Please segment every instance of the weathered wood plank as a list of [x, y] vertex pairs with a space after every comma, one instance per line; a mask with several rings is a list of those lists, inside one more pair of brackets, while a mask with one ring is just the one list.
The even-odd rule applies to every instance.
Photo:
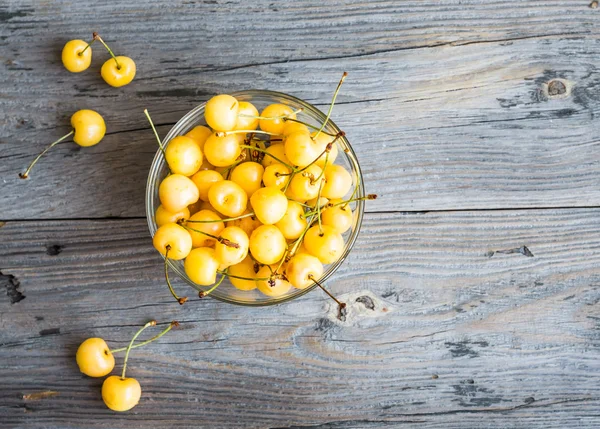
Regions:
[[[143, 187], [155, 144], [141, 111], [148, 107], [159, 124], [172, 124], [192, 107], [217, 92], [259, 87], [291, 93], [325, 107], [342, 70], [351, 72], [334, 118], [347, 132], [360, 157], [369, 190], [384, 196], [369, 206], [372, 211], [587, 206], [600, 204], [599, 152], [600, 130], [594, 120], [600, 109], [598, 68], [600, 28], [597, 10], [587, 7], [587, 2], [547, 1], [443, 2], [300, 2], [284, 7], [272, 2], [182, 3], [155, 1], [137, 7], [118, 2], [80, 2], [75, 9], [70, 2], [54, 1], [51, 7], [20, 1], [3, 8], [4, 25], [0, 27], [3, 63], [0, 73], [0, 176], [3, 202], [0, 219], [143, 216]], [[98, 47], [91, 71], [70, 76], [60, 65], [59, 52], [66, 39], [85, 36], [95, 29], [103, 33], [118, 52], [131, 55], [138, 63], [138, 78], [129, 86], [117, 90], [104, 84], [96, 72], [106, 56]], [[110, 134], [100, 146], [83, 150], [65, 143], [41, 162], [29, 183], [18, 180], [17, 173], [50, 141], [66, 132], [70, 114], [82, 107], [95, 108], [106, 117]], [[545, 84], [556, 78], [564, 79], [566, 93], [547, 98]], [[164, 135], [169, 125], [159, 128]]]
[[[333, 306], [317, 291], [287, 305], [255, 309], [231, 306], [212, 300], [192, 301], [181, 307], [172, 301], [162, 281], [160, 259], [152, 248], [143, 220], [9, 222], [0, 228], [1, 281], [12, 293], [0, 300], [0, 411], [5, 426], [22, 428], [107, 427], [286, 427], [361, 428], [417, 426], [456, 428], [485, 427], [594, 427], [600, 425], [600, 330], [600, 209], [570, 209], [412, 214], [368, 214], [357, 247], [330, 283], [331, 289], [351, 304], [347, 322], [336, 320]], [[181, 328], [146, 349], [134, 352], [130, 373], [141, 381], [144, 391], [142, 403], [132, 413], [116, 416], [105, 410], [99, 395], [100, 382], [79, 375], [72, 356], [80, 340], [93, 334], [106, 338], [112, 346], [124, 345], [136, 326], [152, 318], [181, 320]], [[37, 401], [22, 401], [21, 395], [50, 389], [60, 395]], [[532, 255], [497, 253], [490, 257], [488, 251], [512, 249], [526, 245]], [[368, 301], [356, 302], [361, 295], [371, 298], [374, 309], [370, 311]], [[17, 292], [25, 297], [11, 305], [11, 300]]]

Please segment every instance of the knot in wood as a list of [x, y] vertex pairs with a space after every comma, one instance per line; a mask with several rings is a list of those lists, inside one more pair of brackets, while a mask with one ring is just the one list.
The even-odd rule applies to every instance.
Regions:
[[564, 83], [559, 80], [553, 80], [548, 83], [548, 93], [550, 96], [561, 95], [566, 93], [566, 87]]

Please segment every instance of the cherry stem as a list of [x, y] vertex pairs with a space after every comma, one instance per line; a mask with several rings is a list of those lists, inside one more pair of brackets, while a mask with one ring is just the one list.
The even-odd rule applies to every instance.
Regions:
[[[323, 205], [323, 208], [331, 208], [342, 205], [347, 206], [349, 203], [364, 200], [374, 200], [378, 197], [377, 196], [376, 194], [368, 194], [367, 196], [355, 198], [351, 198], [347, 200], [338, 202], [334, 204], [330, 203]], [[306, 216], [310, 216], [314, 215], [318, 212], [316, 211], [310, 211], [305, 214]]]
[[124, 360], [123, 368], [121, 378], [123, 380], [125, 379], [126, 369], [130, 351], [132, 349], [133, 345], [134, 342], [139, 335], [147, 328], [151, 326], [155, 326], [157, 321], [153, 320], [144, 325], [141, 329], [138, 330], [131, 340], [126, 350], [126, 354]]
[[211, 223], [224, 222], [237, 220], [252, 216], [256, 214], [253, 212], [245, 214], [235, 217], [227, 218], [216, 220], [182, 220], [188, 223]]
[[144, 109], [144, 113], [146, 116], [154, 133], [160, 149], [163, 154], [164, 160], [165, 158], [165, 163], [167, 162], [166, 159], [165, 149], [159, 136], [147, 109]]
[[254, 146], [246, 145], [240, 145], [241, 148], [248, 148], [253, 149], [266, 154], [267, 155], [268, 155], [283, 165], [284, 165], [290, 169], [296, 173], [298, 169], [291, 165], [283, 161], [274, 155], [270, 153], [265, 149], [259, 148]]
[[347, 72], [344, 72], [339, 82], [335, 91], [331, 102], [329, 108], [325, 121], [323, 123], [314, 138], [316, 139], [323, 130], [328, 122], [334, 106], [337, 96], [344, 81], [348, 74]]
[[213, 235], [200, 230], [195, 229], [187, 226], [182, 223], [179, 223], [182, 227], [188, 230], [202, 234], [214, 239], [220, 243], [228, 247], [236, 248], [236, 249], [240, 247], [239, 244], [225, 238]]
[[[290, 121], [302, 124], [314, 130], [319, 130], [320, 128], [309, 123], [296, 119], [288, 118], [284, 118], [283, 121], [285, 122]], [[328, 135], [332, 137], [334, 137], [337, 135], [324, 131], [320, 131], [324, 134]]]
[[332, 299], [339, 305], [340, 309], [342, 309], [346, 307], [346, 303], [342, 302], [341, 302], [326, 289], [320, 282], [316, 280], [312, 274], [309, 274], [308, 277], [311, 280], [319, 287]]
[[28, 178], [30, 172], [33, 167], [43, 155], [49, 151], [50, 149], [70, 136], [74, 134], [75, 130], [72, 130], [72, 131], [65, 135], [59, 139], [52, 143], [37, 156], [30, 164], [24, 173], [19, 173], [19, 178], [24, 179]]
[[168, 254], [172, 246], [168, 245], [166, 247], [164, 268], [165, 276], [165, 277], [168, 287], [173, 297], [177, 300], [180, 305], [182, 305], [187, 301], [187, 297], [179, 297], [175, 292], [169, 279], [168, 268]]
[[266, 281], [270, 279], [270, 277], [261, 278], [259, 277], [252, 278], [248, 277], [239, 276], [230, 274], [225, 271], [217, 270], [218, 273], [224, 275], [228, 277], [244, 280], [255, 281]]
[[246, 134], [250, 133], [263, 134], [271, 136], [277, 136], [281, 134], [279, 134], [260, 130], [234, 130], [230, 131], [218, 131], [214, 134], [218, 137], [223, 137], [235, 134]]
[[[131, 347], [131, 349], [142, 347], [158, 339], [164, 335], [171, 330], [174, 326], [178, 326], [179, 323], [176, 321], [172, 321], [167, 328], [157, 335], [143, 342], [136, 344]], [[112, 354], [127, 350], [127, 347], [121, 347], [123, 348], [118, 348], [110, 351]]]
[[242, 114], [238, 114], [239, 117], [243, 117], [256, 119], [263, 120], [269, 120], [288, 119], [290, 115], [295, 115], [304, 111], [304, 108], [300, 108], [286, 115], [267, 117], [252, 115]]
[[212, 286], [208, 291], [200, 291], [199, 294], [199, 298], [203, 298], [208, 295], [212, 292], [219, 286], [221, 285], [221, 284], [224, 280], [226, 276], [226, 273], [222, 273], [222, 275], [219, 281]]
[[82, 56], [85, 51], [89, 48], [90, 48], [92, 44], [93, 44], [96, 39], [94, 37], [86, 46], [81, 52], [77, 53], [78, 56]]
[[100, 41], [104, 46], [107, 50], [114, 60], [117, 66], [117, 70], [119, 70], [122, 68], [121, 67], [116, 57], [112, 51], [99, 35], [97, 33], [93, 33], [93, 35], [94, 39]]

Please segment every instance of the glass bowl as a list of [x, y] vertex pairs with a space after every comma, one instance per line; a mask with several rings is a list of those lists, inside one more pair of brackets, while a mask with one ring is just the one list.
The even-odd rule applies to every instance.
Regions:
[[[248, 101], [255, 105], [260, 113], [268, 104], [279, 103], [287, 105], [294, 110], [305, 109], [297, 115], [297, 119], [319, 127], [324, 121], [327, 116], [315, 107], [301, 100], [287, 94], [263, 90], [247, 90], [230, 94], [240, 101]], [[301, 296], [316, 288], [316, 283], [304, 289], [291, 288], [285, 295], [277, 297], [271, 297], [264, 295], [256, 289], [251, 291], [238, 290], [226, 278], [223, 283], [209, 295], [216, 299], [233, 304], [253, 306], [273, 305], [285, 302]], [[155, 213], [160, 203], [158, 193], [159, 185], [168, 173], [167, 167], [161, 151], [157, 150], [151, 166], [147, 182], [146, 195], [146, 215], [150, 232], [153, 237], [158, 227], [155, 220]], [[358, 235], [362, 221], [365, 201], [361, 200], [351, 204], [354, 213], [352, 227], [344, 234], [345, 248], [340, 258], [334, 263], [324, 266], [324, 273], [320, 280], [321, 284], [331, 277], [334, 272], [338, 269], [350, 252]], [[349, 142], [344, 136], [337, 140], [339, 154], [334, 163], [344, 166], [351, 174], [353, 178], [353, 187], [350, 191], [355, 191], [355, 197], [364, 197], [364, 186], [360, 169], [356, 156]], [[185, 134], [197, 125], [206, 125], [204, 118], [204, 111], [206, 103], [202, 103], [179, 120], [169, 132], [163, 141], [165, 148], [174, 137]], [[207, 290], [211, 287], [199, 286], [191, 281], [184, 271], [183, 261], [168, 260], [169, 268], [197, 291]], [[336, 135], [340, 130], [330, 119], [324, 130]], [[182, 291], [178, 294], [182, 296], [188, 295]]]

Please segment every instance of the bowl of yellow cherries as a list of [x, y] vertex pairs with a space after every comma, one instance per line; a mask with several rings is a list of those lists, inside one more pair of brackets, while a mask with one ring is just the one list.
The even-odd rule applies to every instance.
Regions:
[[185, 294], [177, 293], [170, 281], [169, 272], [173, 272], [196, 290], [200, 298], [208, 296], [231, 303], [245, 305], [269, 305], [291, 300], [319, 287], [341, 304], [323, 285], [349, 254], [358, 235], [362, 220], [365, 200], [376, 196], [365, 194], [360, 168], [355, 154], [346, 136], [329, 118], [343, 77], [326, 114], [306, 102], [286, 94], [262, 90], [251, 90], [218, 95], [190, 111], [172, 128], [162, 142], [156, 133], [160, 147], [153, 161], [147, 182], [146, 199], [147, 219], [154, 246], [163, 256], [166, 281], [173, 297], [181, 304], [187, 301]]

